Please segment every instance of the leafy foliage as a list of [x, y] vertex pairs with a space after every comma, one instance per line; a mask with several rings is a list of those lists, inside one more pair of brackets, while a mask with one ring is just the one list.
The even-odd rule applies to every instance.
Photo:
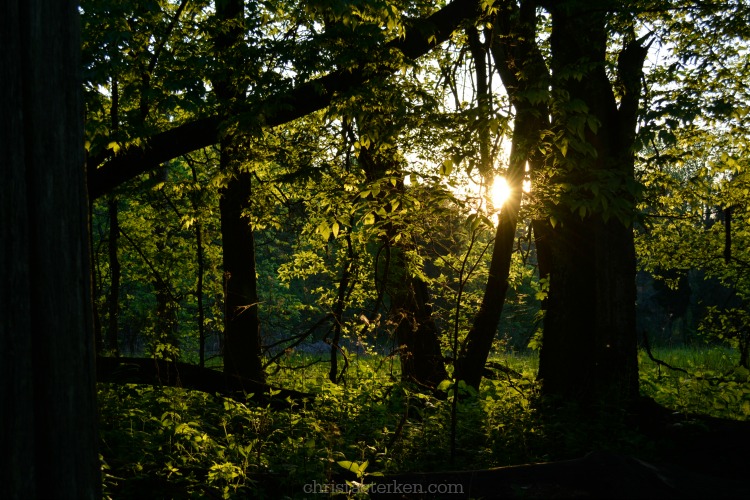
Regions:
[[[106, 492], [113, 497], [136, 496], [146, 489], [168, 496], [261, 497], [290, 477], [282, 493], [294, 496], [308, 480], [329, 481], [344, 474], [349, 482], [366, 483], [370, 474], [446, 467], [451, 421], [459, 427], [456, 462], [467, 468], [564, 458], [593, 446], [615, 446], [604, 436], [620, 423], [571, 428], [540, 419], [534, 366], [502, 367], [475, 392], [446, 379], [443, 400], [399, 378], [398, 301], [409, 283], [418, 278], [431, 293], [426, 303], [448, 371], [482, 304], [498, 210], [484, 196], [493, 175], [509, 173], [508, 142], [520, 120], [519, 102], [545, 107], [560, 123], [534, 132], [533, 171], [523, 174], [530, 187], [519, 210], [505, 306], [493, 350], [503, 364], [543, 344], [543, 306], [553, 283], [541, 277], [531, 221], [547, 221], [558, 230], [568, 221], [600, 219], [635, 225], [641, 312], [659, 310], [640, 324], [645, 332], [666, 342], [665, 330], [681, 330], [680, 344], [725, 344], [734, 350], [724, 352], [747, 368], [750, 243], [747, 65], [747, 2], [610, 2], [605, 24], [610, 42], [601, 61], [582, 61], [553, 71], [560, 81], [583, 82], [602, 67], [619, 107], [628, 99], [619, 65], [637, 36], [650, 46], [634, 148], [635, 170], [624, 175], [599, 167], [593, 139], [608, 125], [581, 99], [542, 80], [518, 90], [500, 85], [493, 69], [479, 78], [499, 36], [516, 49], [527, 41], [515, 19], [525, 13], [525, 2], [481, 2], [481, 13], [425, 57], [412, 61], [392, 45], [443, 3], [401, 0], [240, 2], [247, 9], [241, 23], [219, 23], [213, 1], [81, 1], [87, 153], [102, 166], [136, 148], [149, 148], [155, 135], [236, 109], [212, 134], [242, 138], [240, 170], [253, 176], [252, 196], [243, 217], [255, 237], [258, 296], [266, 370], [279, 384], [315, 392], [315, 401], [294, 402], [284, 411], [190, 391], [138, 386], [100, 386]], [[124, 184], [92, 205], [95, 298], [101, 337], [115, 335], [120, 352], [221, 365], [225, 282], [219, 201], [231, 178], [219, 168], [222, 148], [215, 145], [164, 161], [161, 168]], [[668, 375], [641, 359], [641, 392], [680, 412], [701, 411], [728, 418], [747, 419], [747, 371], [738, 367], [685, 366], [690, 374]], [[339, 71], [367, 81], [367, 85], [343, 85], [328, 107], [270, 129], [265, 119], [308, 104], [272, 98]], [[549, 7], [538, 11], [531, 31], [545, 72], [552, 68]], [[330, 383], [323, 368], [333, 351], [346, 359], [339, 384]], [[244, 41], [219, 54], [215, 45], [236, 28]], [[216, 98], [216, 82], [241, 89], [228, 103]], [[668, 290], [684, 292], [680, 315], [665, 305]], [[528, 79], [530, 61], [513, 61], [515, 83]], [[316, 356], [303, 354], [322, 341], [326, 352]], [[319, 85], [310, 101], [328, 90]], [[110, 235], [116, 221], [120, 238]]]
[[[581, 422], [581, 427], [562, 425], [563, 419], [546, 420], [536, 404], [535, 357], [509, 356], [493, 360], [508, 369], [483, 382], [480, 392], [459, 401], [459, 454], [453, 464], [448, 462], [451, 399], [438, 399], [418, 391], [409, 384], [398, 381], [398, 362], [378, 356], [355, 358], [344, 384], [331, 384], [321, 363], [302, 370], [292, 367], [310, 363], [308, 358], [288, 359], [274, 377], [277, 383], [314, 392], [315, 400], [290, 402], [288, 409], [275, 409], [252, 402], [241, 403], [205, 393], [165, 387], [101, 384], [99, 390], [106, 495], [116, 498], [136, 498], [147, 488], [154, 494], [173, 497], [200, 496], [247, 497], [304, 497], [304, 484], [357, 481], [366, 483], [373, 474], [453, 468], [470, 469], [577, 457], [592, 447], [624, 451], [643, 450], [644, 438], [611, 420], [593, 428], [590, 422]], [[731, 351], [719, 348], [710, 350], [656, 350], [656, 356], [690, 373], [670, 372], [641, 356], [641, 382], [644, 392], [683, 416], [687, 424], [694, 412], [741, 420], [750, 419], [750, 382], [747, 371], [734, 368]]]

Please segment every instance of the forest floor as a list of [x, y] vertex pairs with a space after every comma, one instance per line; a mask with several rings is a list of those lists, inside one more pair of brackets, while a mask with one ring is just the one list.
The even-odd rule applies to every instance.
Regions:
[[[622, 498], [626, 499], [675, 498], [701, 499], [732, 498], [750, 499], [750, 422], [720, 419], [702, 416], [686, 417], [649, 402], [632, 423], [651, 444], [642, 454], [624, 454], [608, 451], [592, 451], [579, 459], [471, 471], [403, 474], [374, 478], [373, 483], [378, 485], [371, 490], [370, 498], [475, 498], [480, 499], [539, 498]], [[449, 488], [461, 492], [441, 495], [424, 493], [431, 488], [445, 491]], [[422, 493], [405, 493], [405, 488]]]
[[[311, 364], [308, 357], [293, 358], [273, 373], [274, 390], [258, 386], [248, 392], [247, 381], [228, 379], [220, 373], [191, 366], [137, 359], [101, 360], [98, 365], [101, 444], [105, 497], [110, 498], [328, 498], [330, 492], [307, 492], [311, 484], [350, 487], [364, 482], [369, 492], [348, 498], [436, 498], [459, 499], [552, 498], [750, 498], [750, 372], [731, 366], [732, 357], [717, 351], [713, 365], [696, 356], [704, 353], [685, 351], [673, 362], [683, 369], [667, 369], [642, 357], [640, 368], [642, 403], [628, 413], [622, 411], [592, 414], [564, 406], [539, 406], [533, 356], [509, 356], [491, 365], [506, 368], [484, 381], [482, 392], [458, 401], [456, 414], [452, 417], [451, 400], [422, 393], [401, 380], [382, 358], [361, 358], [352, 364], [346, 384], [330, 384], [324, 364]], [[358, 477], [347, 464], [357, 464]], [[310, 365], [304, 373], [293, 367]], [[455, 418], [457, 432], [450, 431]]]

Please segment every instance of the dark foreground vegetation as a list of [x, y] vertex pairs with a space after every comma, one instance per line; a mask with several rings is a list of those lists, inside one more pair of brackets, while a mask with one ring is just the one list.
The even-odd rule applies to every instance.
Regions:
[[[352, 497], [378, 497], [378, 485], [386, 485], [394, 495], [382, 498], [420, 497], [429, 498], [742, 498], [749, 490], [746, 479], [750, 438], [750, 382], [747, 370], [736, 367], [734, 351], [716, 348], [657, 349], [657, 358], [675, 369], [652, 362], [644, 351], [639, 354], [644, 401], [629, 412], [615, 414], [595, 409], [585, 411], [562, 403], [543, 409], [535, 379], [537, 356], [512, 354], [493, 360], [502, 369], [483, 382], [479, 392], [461, 390], [454, 415], [452, 395], [429, 395], [415, 385], [399, 381], [397, 360], [376, 355], [355, 357], [346, 378], [338, 385], [330, 383], [324, 365], [295, 369], [316, 360], [311, 355], [287, 355], [275, 368], [270, 382], [300, 391], [292, 395], [271, 392], [272, 401], [240, 400], [211, 393], [158, 385], [101, 383], [99, 391], [105, 493], [114, 498], [140, 498], [146, 490], [153, 498], [326, 498], [330, 492]], [[444, 495], [397, 495], [406, 488], [423, 492], [442, 484]]]

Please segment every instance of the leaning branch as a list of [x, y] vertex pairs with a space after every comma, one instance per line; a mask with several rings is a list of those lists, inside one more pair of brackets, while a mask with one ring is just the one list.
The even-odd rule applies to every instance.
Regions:
[[131, 383], [178, 387], [206, 392], [212, 394], [218, 394], [242, 402], [250, 399], [278, 406], [287, 406], [289, 401], [313, 400], [314, 395], [286, 389], [275, 388], [264, 383], [236, 376], [229, 376], [219, 371], [181, 362], [173, 362], [148, 358], [130, 358], [98, 357], [97, 362], [97, 381], [122, 384]]
[[643, 345], [646, 352], [650, 360], [659, 366], [664, 366], [664, 367], [674, 371], [678, 371], [686, 374], [691, 375], [688, 371], [682, 368], [673, 366], [664, 361], [657, 358], [653, 355], [651, 348], [649, 339], [648, 335], [644, 330], [643, 335]]
[[[143, 146], [133, 146], [116, 155], [111, 149], [94, 156], [87, 161], [89, 194], [91, 200], [102, 196], [128, 180], [153, 169], [165, 162], [191, 152], [217, 143], [220, 135], [221, 122], [216, 115], [181, 125], [146, 139]], [[395, 65], [383, 65], [371, 73], [363, 69], [374, 61], [363, 59], [358, 66], [335, 71], [325, 76], [297, 86], [290, 90], [282, 92], [248, 106], [243, 112], [256, 112], [263, 126], [275, 127], [305, 116], [328, 106], [337, 94], [357, 88], [373, 78], [386, 75], [395, 71]], [[480, 2], [476, 0], [455, 0], [427, 18], [415, 20], [407, 29], [405, 36], [392, 41], [384, 47], [389, 50], [398, 50], [408, 59], [417, 59], [448, 39], [463, 21], [476, 18], [481, 11]]]

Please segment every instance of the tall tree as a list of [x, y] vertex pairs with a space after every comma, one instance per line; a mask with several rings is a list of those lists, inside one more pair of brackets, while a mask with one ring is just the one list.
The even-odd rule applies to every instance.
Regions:
[[5, 177], [0, 188], [0, 294], [4, 309], [0, 319], [0, 341], [6, 354], [0, 369], [0, 425], [3, 429], [0, 445], [8, 461], [0, 472], [0, 495], [4, 498], [99, 498], [101, 485], [97, 447], [93, 333], [86, 192], [84, 166], [78, 2], [53, 0], [35, 2], [8, 1], [0, 6], [0, 31], [4, 48], [0, 57], [3, 77], [0, 81], [0, 135], [0, 160], [5, 167]]
[[[429, 287], [414, 264], [409, 261], [409, 252], [415, 252], [418, 245], [416, 236], [411, 233], [405, 222], [393, 214], [398, 206], [391, 204], [395, 198], [402, 202], [406, 188], [403, 182], [403, 161], [401, 152], [390, 144], [397, 142], [403, 127], [410, 122], [406, 116], [398, 116], [397, 108], [405, 106], [400, 101], [396, 104], [389, 102], [390, 106], [383, 104], [383, 108], [390, 109], [392, 116], [370, 115], [360, 114], [357, 121], [360, 138], [377, 138], [365, 146], [360, 146], [358, 156], [358, 166], [363, 169], [367, 182], [376, 184], [389, 176], [398, 176], [399, 180], [379, 191], [375, 200], [381, 213], [377, 217], [384, 227], [379, 236], [384, 249], [385, 261], [383, 268], [382, 285], [384, 294], [390, 297], [389, 321], [395, 325], [395, 337], [400, 349], [401, 371], [402, 379], [413, 381], [426, 387], [435, 387], [447, 377], [440, 342], [440, 331], [432, 315], [432, 307]], [[387, 94], [379, 97], [383, 103], [389, 100]]]
[[509, 161], [506, 177], [510, 190], [510, 195], [499, 214], [489, 272], [481, 305], [457, 360], [456, 377], [478, 389], [502, 313], [508, 286], [513, 249], [523, 194], [523, 184], [527, 162], [538, 169], [542, 159], [539, 150], [543, 133], [548, 127], [547, 92], [549, 76], [543, 56], [537, 44], [537, 15], [535, 2], [523, 2], [519, 5], [514, 1], [505, 3], [492, 22], [494, 28], [485, 34], [495, 65], [515, 112]]
[[544, 393], [583, 403], [606, 400], [618, 407], [638, 396], [637, 345], [635, 326], [635, 259], [633, 229], [634, 205], [634, 147], [643, 64], [647, 51], [632, 32], [627, 33], [617, 66], [618, 96], [607, 73], [608, 25], [609, 10], [619, 6], [619, 1], [596, 5], [572, 1], [543, 3], [552, 15], [551, 45], [553, 154], [550, 160], [552, 182], [562, 189], [551, 214], [556, 223], [550, 233], [551, 269], [539, 373]]
[[121, 267], [118, 253], [120, 232], [118, 210], [118, 200], [116, 196], [112, 195], [108, 200], [109, 231], [108, 246], [109, 267], [111, 276], [110, 283], [110, 290], [108, 298], [108, 311], [109, 317], [104, 349], [113, 356], [119, 356], [119, 342], [118, 338], [119, 328], [120, 302], [120, 291]]
[[[261, 359], [261, 345], [255, 255], [255, 242], [253, 228], [248, 216], [252, 191], [252, 175], [243, 164], [242, 136], [237, 132], [228, 132], [220, 139], [220, 165], [228, 180], [226, 186], [221, 190], [220, 209], [224, 270], [224, 297], [225, 305], [223, 353], [224, 357], [224, 373], [231, 375], [237, 375], [257, 381], [265, 381], [265, 376]], [[214, 78], [213, 82], [217, 96], [223, 104], [227, 120], [236, 112], [236, 103], [244, 94], [242, 82], [245, 15], [244, 2], [240, 0], [220, 0], [216, 5], [217, 20], [221, 27], [215, 43], [219, 59], [227, 63]]]

